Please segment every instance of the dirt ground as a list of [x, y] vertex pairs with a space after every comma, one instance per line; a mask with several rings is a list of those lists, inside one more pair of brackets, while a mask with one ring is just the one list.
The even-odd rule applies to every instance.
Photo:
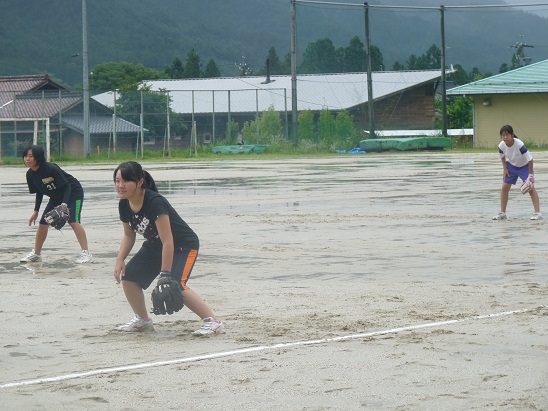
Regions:
[[[70, 228], [50, 232], [44, 247], [42, 264], [20, 264], [18, 260], [33, 247], [35, 228], [26, 225], [35, 204], [24, 183], [26, 167], [0, 166], [1, 237], [0, 280], [2, 328], [0, 350], [0, 399], [11, 410], [466, 410], [548, 410], [548, 229], [548, 220], [530, 221], [532, 202], [515, 187], [510, 194], [507, 222], [490, 219], [499, 211], [499, 194], [502, 172], [497, 153], [488, 154], [407, 153], [400, 155], [347, 155], [333, 158], [280, 160], [236, 160], [190, 163], [143, 163], [164, 194], [201, 238], [200, 255], [189, 282], [224, 322], [228, 333], [210, 339], [190, 336], [201, 322], [188, 308], [171, 316], [154, 317], [156, 333], [132, 334], [116, 332], [116, 326], [129, 320], [133, 315], [112, 273], [122, 231], [110, 165], [63, 166], [83, 183], [86, 194], [82, 217], [95, 263], [83, 266], [73, 263], [80, 249]], [[541, 210], [548, 200], [548, 153], [533, 153]]]

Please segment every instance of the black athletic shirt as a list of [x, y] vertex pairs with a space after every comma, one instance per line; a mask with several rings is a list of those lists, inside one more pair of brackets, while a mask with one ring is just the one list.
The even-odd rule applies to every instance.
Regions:
[[155, 222], [160, 215], [165, 214], [169, 215], [170, 224], [175, 247], [190, 249], [199, 249], [199, 241], [197, 235], [179, 215], [166, 198], [152, 190], [145, 189], [144, 202], [138, 213], [133, 212], [127, 199], [121, 199], [119, 202], [119, 212], [121, 221], [129, 224], [133, 231], [140, 234], [149, 242], [156, 245], [162, 245]]
[[48, 196], [53, 201], [59, 204], [64, 203], [68, 203], [70, 198], [78, 198], [83, 199], [84, 194], [82, 186], [77, 179], [60, 168], [57, 164], [46, 162], [40, 166], [36, 172], [29, 168], [26, 174], [26, 178], [30, 194], [36, 193], [35, 211], [39, 211], [43, 196], [44, 195]]

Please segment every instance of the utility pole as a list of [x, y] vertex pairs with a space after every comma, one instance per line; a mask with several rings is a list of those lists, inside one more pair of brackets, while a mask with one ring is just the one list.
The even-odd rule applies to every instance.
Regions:
[[83, 112], [83, 142], [84, 158], [90, 158], [90, 140], [89, 107], [89, 74], [88, 51], [87, 26], [87, 9], [86, 0], [82, 0], [82, 20], [83, 42]]
[[367, 2], [364, 5], [365, 33], [366, 45], [367, 81], [368, 103], [369, 125], [369, 138], [372, 139], [376, 138], [375, 130], [374, 109], [373, 84], [372, 86], [372, 61], [370, 45], [369, 22], [369, 6]]
[[291, 126], [293, 143], [296, 145], [298, 142], [298, 124], [297, 101], [297, 78], [296, 69], [297, 65], [296, 60], [297, 60], [296, 53], [296, 0], [291, 0], [291, 70], [291, 75], [292, 97], [292, 128]]
[[444, 137], [448, 137], [447, 126], [447, 107], [446, 84], [446, 54], [445, 37], [444, 14], [445, 7], [443, 5], [440, 7], [441, 15], [441, 71], [442, 97], [442, 134]]

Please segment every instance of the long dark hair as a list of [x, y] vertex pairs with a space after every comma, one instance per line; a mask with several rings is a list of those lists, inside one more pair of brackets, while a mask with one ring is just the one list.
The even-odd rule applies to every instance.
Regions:
[[508, 125], [505, 125], [501, 127], [500, 131], [500, 135], [501, 135], [506, 132], [507, 133], [511, 135], [514, 135], [514, 132], [512, 126]]
[[22, 155], [23, 160], [24, 158], [30, 150], [31, 150], [37, 165], [39, 166], [43, 165], [46, 161], [45, 157], [45, 153], [43, 147], [36, 145], [29, 145], [23, 150]]
[[119, 165], [114, 171], [113, 178], [114, 182], [116, 182], [116, 176], [118, 171], [120, 171], [122, 178], [126, 181], [132, 181], [137, 183], [143, 178], [143, 187], [149, 189], [153, 191], [158, 192], [155, 182], [151, 175], [146, 171], [142, 167], [140, 164], [134, 161], [128, 161]]

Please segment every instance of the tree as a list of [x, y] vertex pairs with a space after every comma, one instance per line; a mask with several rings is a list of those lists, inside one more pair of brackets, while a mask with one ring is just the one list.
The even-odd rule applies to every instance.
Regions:
[[89, 80], [90, 89], [95, 91], [120, 90], [122, 91], [137, 90], [140, 83], [144, 80], [149, 80], [160, 79], [164, 77], [162, 73], [155, 69], [145, 67], [141, 64], [136, 65], [126, 62], [120, 62], [118, 63], [110, 62], [100, 64], [93, 67]]
[[382, 54], [380, 50], [377, 46], [371, 45], [370, 47], [372, 71], [383, 71], [384, 69], [384, 65], [383, 58]]
[[198, 78], [202, 77], [201, 66], [200, 58], [194, 49], [192, 49], [187, 53], [187, 57], [184, 68], [184, 74], [183, 78]]
[[350, 40], [349, 45], [344, 49], [344, 53], [342, 63], [342, 68], [343, 72], [362, 72], [366, 71], [366, 51], [362, 42], [357, 35]]
[[484, 78], [480, 71], [477, 67], [473, 67], [469, 75], [469, 79], [471, 82], [480, 80]]
[[450, 102], [447, 106], [447, 113], [450, 117], [450, 123], [451, 128], [471, 128], [473, 125], [473, 104], [471, 99], [464, 97], [460, 97]]
[[324, 38], [308, 44], [303, 54], [303, 60], [300, 66], [300, 72], [308, 74], [323, 73], [334, 73], [339, 71], [337, 56], [336, 50], [331, 40], [327, 38]]
[[406, 70], [406, 69], [405, 65], [402, 64], [397, 61], [393, 64], [392, 70], [397, 71], [401, 71]]
[[416, 70], [418, 65], [418, 58], [415, 54], [411, 54], [406, 61], [406, 65], [405, 65], [407, 70]]
[[399, 63], [397, 60], [393, 65], [393, 70], [397, 71], [406, 70], [420, 70], [441, 69], [441, 51], [437, 45], [433, 44], [427, 51], [426, 53], [420, 56], [416, 56], [415, 54], [411, 54], [406, 61], [406, 65]]
[[268, 52], [266, 61], [270, 64], [270, 74], [275, 75], [289, 74], [289, 73], [284, 66], [284, 62], [279, 58], [275, 48], [271, 47]]
[[503, 63], [500, 67], [499, 69], [499, 73], [504, 73], [510, 70], [509, 69], [509, 68], [507, 63]]
[[216, 78], [221, 77], [221, 73], [219, 68], [213, 58], [211, 58], [208, 62], [205, 69], [204, 73], [204, 77], [207, 78]]
[[455, 73], [451, 74], [451, 78], [454, 83], [460, 86], [460, 85], [464, 85], [469, 83], [470, 81], [470, 77], [466, 70], [459, 64], [455, 64], [453, 68], [457, 71]]
[[180, 58], [176, 57], [173, 62], [171, 66], [166, 66], [164, 70], [164, 71], [170, 79], [180, 79], [184, 78], [184, 67], [182, 62]]
[[[164, 91], [156, 92], [151, 91], [147, 86], [138, 91], [123, 91], [117, 101], [116, 107], [118, 115], [126, 120], [136, 124], [140, 124], [140, 118], [141, 110], [144, 114], [143, 119], [144, 126], [148, 131], [147, 136], [156, 137], [164, 137], [167, 131], [167, 121], [168, 95]], [[173, 112], [170, 107], [170, 131], [180, 135], [185, 128], [179, 114]]]
[[417, 63], [415, 69], [419, 70], [440, 69], [441, 67], [441, 50], [434, 43], [423, 56], [422, 54], [417, 60]]

